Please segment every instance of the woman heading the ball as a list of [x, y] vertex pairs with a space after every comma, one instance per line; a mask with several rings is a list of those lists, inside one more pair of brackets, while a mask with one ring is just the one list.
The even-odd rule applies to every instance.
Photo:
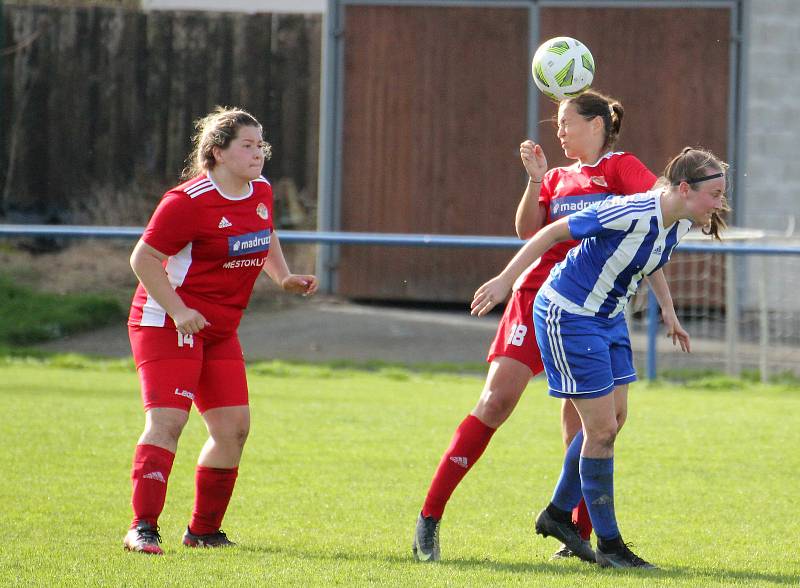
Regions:
[[[651, 189], [657, 178], [633, 154], [612, 151], [621, 130], [623, 108], [620, 103], [595, 91], [590, 90], [560, 103], [557, 118], [557, 136], [567, 158], [575, 160], [574, 165], [549, 169], [542, 147], [528, 140], [520, 145], [520, 157], [530, 179], [517, 208], [515, 224], [518, 237], [528, 239], [544, 227], [613, 194], [635, 194]], [[576, 240], [557, 244], [547, 251], [518, 279], [486, 359], [490, 364], [484, 388], [476, 406], [459, 425], [435, 472], [416, 525], [413, 547], [415, 559], [434, 562], [440, 558], [439, 527], [446, 505], [456, 487], [481, 456], [495, 432], [510, 416], [532, 376], [543, 370], [530, 310], [537, 293], [553, 266], [562, 261]], [[678, 322], [666, 282], [661, 272], [656, 272], [649, 280], [659, 301], [668, 335], [688, 347], [688, 337]], [[589, 538], [592, 527], [585, 505], [576, 506], [575, 522], [584, 540], [577, 551], [566, 546], [556, 553], [560, 558], [575, 555], [587, 561], [595, 561]], [[567, 448], [580, 428], [580, 420], [573, 404], [564, 401], [561, 415], [563, 440]], [[624, 423], [627, 409], [627, 387], [621, 385], [614, 392], [619, 428]]]
[[513, 284], [528, 266], [558, 243], [581, 240], [563, 261], [554, 267], [534, 300], [533, 315], [536, 337], [547, 376], [550, 395], [567, 400], [577, 409], [582, 426], [566, 453], [560, 477], [549, 505], [536, 518], [536, 532], [557, 538], [574, 551], [581, 549], [582, 539], [571, 520], [571, 511], [584, 499], [598, 538], [595, 561], [603, 567], [655, 567], [631, 551], [622, 539], [614, 513], [614, 443], [620, 425], [616, 391], [636, 379], [624, 309], [644, 277], [653, 273], [669, 261], [672, 251], [693, 225], [703, 226], [703, 232], [717, 239], [725, 224], [719, 215], [728, 209], [726, 199], [726, 164], [707, 150], [686, 147], [670, 161], [655, 188], [643, 194], [615, 196], [593, 204], [540, 230], [517, 254], [499, 275], [482, 285], [475, 293], [471, 313], [480, 316], [485, 314], [507, 295]]
[[209, 436], [200, 453], [195, 472], [195, 502], [191, 518], [182, 540], [187, 547], [225, 547], [233, 544], [220, 527], [236, 482], [240, 458], [249, 430], [250, 417], [244, 359], [236, 331], [258, 275], [264, 272], [285, 291], [309, 296], [317, 290], [316, 276], [290, 274], [273, 223], [273, 195], [271, 185], [260, 173], [271, 150], [262, 135], [262, 126], [252, 115], [240, 109], [220, 107], [198, 122], [191, 162], [184, 175], [188, 180], [165, 193], [131, 255], [131, 265], [140, 282], [133, 300], [128, 323], [131, 345], [139, 376], [146, 423], [135, 450], [131, 475], [133, 519], [123, 542], [126, 550], [162, 555], [158, 523], [179, 438], [194, 403], [204, 420]]

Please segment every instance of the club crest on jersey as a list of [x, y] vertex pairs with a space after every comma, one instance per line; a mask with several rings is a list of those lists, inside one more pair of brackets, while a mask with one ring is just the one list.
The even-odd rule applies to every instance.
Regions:
[[590, 178], [590, 182], [596, 185], [604, 187], [608, 187], [607, 181], [605, 180], [604, 176], [593, 176], [591, 177]]
[[260, 202], [257, 206], [256, 212], [259, 217], [264, 220], [268, 220], [269, 214], [267, 206], [262, 202]]
[[228, 237], [228, 242], [229, 248], [228, 255], [232, 257], [270, 250], [270, 230], [265, 230], [234, 236]]

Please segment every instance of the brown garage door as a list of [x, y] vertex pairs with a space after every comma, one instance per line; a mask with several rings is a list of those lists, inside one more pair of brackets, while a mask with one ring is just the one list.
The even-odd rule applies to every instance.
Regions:
[[[686, 145], [703, 145], [723, 158], [727, 158], [729, 101], [731, 22], [730, 10], [726, 8], [548, 8], [541, 11], [540, 30], [542, 39], [563, 35], [575, 37], [585, 42], [592, 52], [597, 66], [594, 87], [619, 99], [625, 108], [621, 138], [616, 148], [633, 152], [658, 176], [669, 159]], [[724, 268], [714, 256], [679, 254], [665, 269], [676, 306], [688, 307], [713, 301], [724, 304]], [[547, 154], [558, 154], [553, 163], [567, 165], [551, 127], [539, 133]], [[539, 102], [541, 119], [553, 116], [557, 106], [542, 97]], [[708, 286], [707, 299], [698, 300], [696, 284], [700, 281]]]
[[[348, 5], [345, 14], [345, 79], [342, 148], [341, 231], [495, 235], [513, 235], [514, 211], [525, 182], [518, 156], [518, 143], [526, 136], [529, 75], [528, 9], [522, 8], [448, 7], [407, 7]], [[621, 99], [626, 111], [620, 148], [634, 152], [657, 173], [683, 145], [700, 143], [725, 156], [727, 145], [730, 14], [729, 9], [544, 7], [540, 11], [540, 40], [563, 34], [581, 39], [592, 49], [597, 65], [596, 87]], [[498, 271], [513, 251], [342, 246], [336, 272], [337, 293], [345, 296], [386, 300], [467, 301], [477, 285]], [[550, 117], [555, 113], [555, 104], [540, 100], [538, 134], [552, 165], [567, 164], [554, 138]]]

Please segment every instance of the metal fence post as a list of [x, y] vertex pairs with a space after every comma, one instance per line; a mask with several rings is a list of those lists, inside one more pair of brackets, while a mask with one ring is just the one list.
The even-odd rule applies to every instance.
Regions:
[[652, 288], [648, 288], [647, 329], [647, 380], [654, 381], [657, 377], [657, 337], [659, 317], [657, 300]]
[[756, 264], [759, 268], [758, 273], [758, 296], [759, 318], [759, 365], [760, 379], [762, 383], [767, 383], [769, 376], [768, 356], [769, 338], [769, 319], [767, 295], [767, 282], [766, 259], [764, 263]]
[[738, 352], [738, 302], [736, 278], [735, 272], [736, 262], [736, 256], [727, 252], [725, 256], [725, 319], [726, 357], [726, 373], [731, 376], [735, 377], [739, 377]]

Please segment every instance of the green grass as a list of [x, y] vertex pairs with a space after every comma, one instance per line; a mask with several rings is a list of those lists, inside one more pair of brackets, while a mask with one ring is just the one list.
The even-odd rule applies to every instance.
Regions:
[[407, 372], [395, 367], [369, 372], [326, 366], [262, 364], [250, 370], [253, 427], [224, 527], [241, 546], [223, 551], [190, 551], [178, 546], [192, 507], [194, 461], [206, 434], [196, 413], [183, 435], [170, 482], [166, 508], [160, 522], [166, 555], [160, 558], [124, 553], [120, 541], [130, 518], [129, 469], [133, 447], [143, 424], [137, 381], [129, 362], [98, 362], [70, 356], [43, 360], [6, 357], [0, 364], [0, 502], [2, 509], [1, 585], [15, 586], [441, 586], [754, 586], [797, 585], [800, 569], [796, 548], [800, 525], [796, 516], [800, 394], [795, 388], [737, 382], [735, 388], [634, 385], [630, 398], [630, 418], [617, 444], [616, 506], [624, 535], [643, 556], [663, 567], [657, 572], [613, 572], [577, 562], [549, 562], [557, 542], [533, 535], [531, 513], [546, 505], [561, 466], [557, 400], [546, 397], [542, 380], [534, 380], [511, 420], [499, 430], [485, 456], [460, 486], [450, 503], [441, 531], [444, 561], [439, 565], [416, 565], [410, 558], [410, 544], [414, 522], [435, 466], [457, 423], [473, 405], [482, 385], [480, 378]]
[[73, 294], [63, 295], [36, 291], [26, 286], [18, 284], [8, 276], [0, 275], [0, 346], [28, 345], [58, 338], [81, 331], [102, 326], [125, 317], [120, 303], [111, 297], [95, 294]]

